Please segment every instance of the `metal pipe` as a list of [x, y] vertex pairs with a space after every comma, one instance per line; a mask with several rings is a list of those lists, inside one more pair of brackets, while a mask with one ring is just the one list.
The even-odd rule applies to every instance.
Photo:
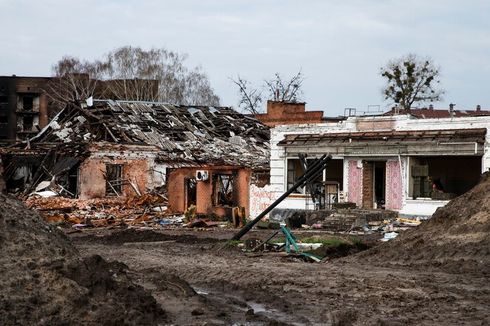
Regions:
[[278, 205], [287, 197], [299, 187], [309, 180], [311, 177], [316, 175], [319, 171], [323, 171], [326, 167], [327, 163], [331, 160], [332, 156], [329, 154], [324, 154], [319, 160], [314, 163], [310, 169], [287, 191], [282, 195], [273, 203], [268, 207], [253, 220], [248, 223], [237, 233], [232, 237], [232, 240], [238, 240], [249, 231], [251, 230], [253, 226], [257, 223], [267, 214]]

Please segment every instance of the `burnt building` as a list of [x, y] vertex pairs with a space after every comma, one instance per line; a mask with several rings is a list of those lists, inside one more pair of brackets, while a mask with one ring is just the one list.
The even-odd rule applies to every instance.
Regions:
[[29, 138], [38, 133], [41, 129], [47, 125], [51, 114], [48, 103], [48, 97], [45, 93], [44, 90], [51, 77], [19, 77], [15, 76], [0, 76], [0, 143], [6, 144]]
[[99, 80], [90, 79], [89, 74], [75, 74], [68, 78], [46, 77], [0, 76], [0, 145], [6, 145], [29, 139], [35, 135], [50, 122], [53, 117], [64, 107], [64, 102], [60, 103], [60, 96], [69, 100], [73, 95], [62, 96], [67, 92], [74, 92], [69, 88], [74, 86], [87, 89], [83, 93], [91, 94], [96, 97], [116, 100], [120, 99], [155, 100], [158, 96], [158, 80], [133, 79]]

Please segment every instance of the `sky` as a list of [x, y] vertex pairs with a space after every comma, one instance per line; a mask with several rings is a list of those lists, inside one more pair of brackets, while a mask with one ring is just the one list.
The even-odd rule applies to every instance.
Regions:
[[391, 103], [384, 101], [381, 92], [384, 82], [378, 71], [390, 60], [411, 53], [424, 57], [430, 57], [441, 70], [441, 84], [446, 93], [443, 100], [434, 105], [438, 108], [446, 108], [454, 102], [457, 109], [474, 109], [478, 103], [485, 109], [490, 109], [490, 0], [302, 0], [107, 0], [0, 0], [0, 75], [37, 76], [51, 76], [51, 66], [63, 56], [68, 55], [90, 60], [95, 59], [120, 46], [139, 46], [146, 49], [157, 47], [188, 54], [187, 65], [192, 66], [200, 65], [207, 74], [216, 93], [220, 96], [222, 105], [236, 107], [238, 100], [237, 87], [229, 80], [239, 75], [258, 86], [278, 72], [286, 79], [301, 71], [305, 77], [303, 85], [303, 98], [309, 110], [323, 110], [327, 116], [341, 115], [347, 107], [356, 108], [358, 112], [388, 108]]

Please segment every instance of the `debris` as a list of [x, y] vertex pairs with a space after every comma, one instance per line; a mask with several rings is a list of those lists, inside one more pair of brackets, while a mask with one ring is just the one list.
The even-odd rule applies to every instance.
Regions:
[[184, 225], [185, 226], [190, 228], [201, 227], [207, 228], [210, 227], [215, 227], [220, 225], [224, 223], [225, 222], [213, 221], [202, 219], [197, 219]]
[[36, 195], [45, 198], [53, 197], [58, 196], [58, 193], [57, 193], [53, 191], [45, 190], [47, 191], [41, 191], [32, 193], [31, 195]]
[[398, 233], [396, 232], [387, 232], [386, 234], [385, 232], [383, 239], [382, 237], [381, 241], [385, 242], [396, 238], [398, 235]]

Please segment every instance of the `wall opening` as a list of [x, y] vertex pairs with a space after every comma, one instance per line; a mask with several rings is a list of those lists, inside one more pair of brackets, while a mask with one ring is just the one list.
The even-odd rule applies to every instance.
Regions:
[[[287, 159], [287, 188], [286, 190], [291, 188], [299, 179], [304, 173], [301, 163], [300, 159]], [[312, 179], [313, 188], [317, 188], [317, 186], [321, 186], [323, 182], [323, 175], [319, 173], [313, 181]], [[299, 187], [292, 193], [301, 194], [306, 194], [311, 192], [307, 187]], [[307, 159], [307, 164], [311, 164], [316, 160], [312, 159]]]
[[375, 208], [385, 208], [386, 184], [386, 162], [374, 162], [374, 192]]
[[32, 111], [34, 107], [34, 98], [31, 96], [25, 96], [22, 98], [22, 102], [23, 104], [22, 109], [26, 111]]
[[186, 178], [184, 182], [185, 182], [186, 203], [185, 206], [187, 209], [192, 205], [196, 206], [197, 200], [197, 192], [196, 190], [197, 186], [197, 182], [195, 178]]
[[448, 200], [466, 192], [476, 185], [480, 179], [482, 164], [482, 158], [479, 156], [441, 156], [437, 157], [410, 157], [411, 167], [410, 166], [411, 189], [408, 190], [413, 199], [420, 198], [431, 198], [435, 200]]
[[122, 180], [123, 164], [106, 164], [106, 196], [118, 196], [122, 194]]
[[22, 131], [31, 131], [33, 130], [34, 122], [34, 117], [32, 116], [24, 116], [22, 119], [23, 124], [22, 127]]
[[235, 192], [235, 188], [236, 176], [233, 174], [213, 174], [214, 192], [214, 204], [217, 206], [230, 206], [234, 207], [238, 205], [237, 204]]
[[386, 187], [386, 161], [363, 161], [363, 171], [362, 204], [363, 208], [371, 209], [378, 208], [384, 208], [385, 203]]

